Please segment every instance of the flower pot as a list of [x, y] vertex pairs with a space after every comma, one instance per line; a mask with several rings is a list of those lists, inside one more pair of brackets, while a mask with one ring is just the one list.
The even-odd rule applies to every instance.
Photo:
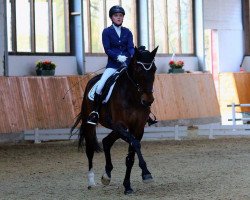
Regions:
[[42, 69], [36, 69], [36, 72], [37, 76], [41, 76], [42, 74]]
[[180, 68], [172, 68], [174, 69], [169, 69], [169, 73], [184, 73], [184, 69]]
[[54, 76], [55, 74], [55, 70], [42, 70], [42, 76]]

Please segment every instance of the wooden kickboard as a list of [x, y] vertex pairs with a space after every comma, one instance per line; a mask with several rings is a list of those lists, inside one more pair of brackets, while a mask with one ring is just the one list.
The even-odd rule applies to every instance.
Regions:
[[[1, 112], [0, 119], [0, 133], [11, 133], [34, 129], [36, 128], [45, 129], [68, 128], [72, 126], [74, 119], [80, 111], [81, 107], [82, 98], [86, 84], [92, 75], [86, 75], [84, 76], [66, 76], [44, 77], [0, 77], [0, 108]], [[215, 117], [220, 116], [220, 111], [211, 74], [186, 74], [157, 74], [154, 86], [154, 92], [155, 100], [152, 106], [152, 110], [159, 120], [190, 119], [196, 118]]]
[[[240, 104], [250, 104], [250, 73], [248, 72], [240, 72], [238, 73], [221, 73], [219, 76], [219, 100], [221, 112], [222, 114], [231, 112], [231, 108], [226, 106], [233, 104], [231, 103]], [[236, 110], [238, 112], [250, 112], [250, 107], [237, 107]]]

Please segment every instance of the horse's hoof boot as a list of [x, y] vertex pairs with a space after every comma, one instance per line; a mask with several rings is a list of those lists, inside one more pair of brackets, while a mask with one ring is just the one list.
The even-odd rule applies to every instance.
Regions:
[[153, 182], [153, 178], [151, 174], [145, 174], [147, 175], [143, 175], [142, 178], [144, 183], [149, 183]]

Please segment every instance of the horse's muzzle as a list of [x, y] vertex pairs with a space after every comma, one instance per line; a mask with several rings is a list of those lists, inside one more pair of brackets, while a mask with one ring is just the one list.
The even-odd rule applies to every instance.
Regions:
[[141, 102], [143, 106], [150, 107], [153, 102], [154, 102], [154, 98], [152, 93], [146, 94], [145, 92], [141, 97]]

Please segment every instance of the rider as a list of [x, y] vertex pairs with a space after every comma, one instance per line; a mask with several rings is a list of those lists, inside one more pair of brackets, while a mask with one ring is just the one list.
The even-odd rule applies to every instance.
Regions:
[[[101, 105], [102, 101], [101, 93], [107, 79], [112, 75], [120, 68], [124, 66], [128, 66], [131, 59], [134, 54], [134, 49], [133, 36], [131, 31], [127, 28], [122, 26], [123, 21], [125, 13], [125, 10], [121, 6], [117, 5], [110, 8], [109, 12], [109, 16], [112, 22], [111, 26], [104, 29], [102, 33], [102, 41], [105, 52], [108, 57], [108, 62], [105, 70], [99, 82], [95, 92], [93, 105], [94, 107], [93, 111], [90, 114], [87, 120], [87, 123], [95, 125], [98, 123], [99, 115], [98, 111]], [[155, 122], [150, 117], [148, 122], [152, 124]]]
[[99, 82], [95, 92], [94, 99], [94, 111], [91, 112], [88, 118], [87, 122], [90, 124], [96, 125], [99, 117], [98, 110], [101, 103], [101, 93], [105, 83], [108, 78], [116, 72], [116, 70], [126, 63], [128, 65], [134, 53], [134, 49], [133, 36], [131, 32], [128, 28], [122, 27], [123, 20], [125, 13], [124, 9], [121, 6], [117, 5], [110, 8], [109, 12], [109, 16], [112, 22], [111, 26], [104, 29], [102, 33], [102, 41], [105, 52], [108, 57], [108, 62], [105, 70]]

